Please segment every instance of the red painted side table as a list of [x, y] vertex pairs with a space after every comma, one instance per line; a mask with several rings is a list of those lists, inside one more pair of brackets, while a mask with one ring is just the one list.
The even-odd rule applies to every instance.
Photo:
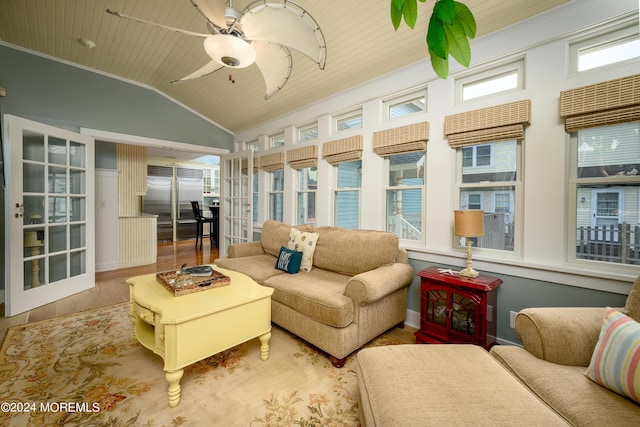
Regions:
[[434, 267], [430, 267], [417, 273], [421, 278], [420, 301], [420, 328], [415, 333], [417, 343], [469, 343], [479, 345], [488, 349], [495, 343], [496, 329], [495, 317], [497, 300], [497, 288], [503, 282], [499, 278], [481, 275], [475, 278], [462, 277], [456, 273]]

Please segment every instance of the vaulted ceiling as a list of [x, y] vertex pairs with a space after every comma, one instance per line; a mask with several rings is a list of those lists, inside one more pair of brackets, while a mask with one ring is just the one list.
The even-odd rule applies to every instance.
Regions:
[[[419, 2], [419, 17], [415, 30], [409, 30], [404, 23], [396, 33], [393, 28], [389, 15], [390, 0], [295, 0], [315, 18], [324, 33], [327, 45], [326, 69], [321, 70], [305, 56], [293, 51], [293, 70], [286, 87], [266, 101], [264, 83], [257, 66], [233, 70], [224, 68], [209, 75], [183, 84], [169, 83], [195, 71], [210, 60], [203, 48], [202, 39], [119, 18], [104, 12], [108, 8], [129, 15], [171, 26], [202, 33], [207, 32], [205, 19], [188, 0], [0, 0], [0, 40], [5, 44], [19, 47], [154, 88], [233, 132], [248, 128], [420, 60], [427, 57], [425, 37], [433, 1]], [[471, 9], [476, 18], [479, 37], [564, 3], [569, 0], [460, 0]], [[234, 0], [232, 5], [240, 11], [253, 0]], [[79, 42], [81, 38], [93, 41], [96, 48], [88, 48]]]

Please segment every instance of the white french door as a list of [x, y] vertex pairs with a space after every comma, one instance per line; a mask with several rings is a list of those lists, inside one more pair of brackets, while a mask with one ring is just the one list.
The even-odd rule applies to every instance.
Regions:
[[7, 152], [9, 174], [7, 180], [6, 248], [7, 257], [6, 316], [13, 316], [95, 286], [95, 273], [94, 138], [18, 117], [7, 115], [5, 120], [8, 130]]
[[226, 256], [228, 246], [237, 243], [251, 241], [253, 232], [252, 203], [253, 177], [253, 151], [244, 151], [221, 156], [221, 202], [220, 211], [221, 215], [220, 226], [219, 253], [220, 257]]

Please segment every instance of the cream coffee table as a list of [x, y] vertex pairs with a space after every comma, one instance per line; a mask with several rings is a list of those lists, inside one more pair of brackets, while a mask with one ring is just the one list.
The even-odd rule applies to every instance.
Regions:
[[134, 277], [127, 280], [130, 285], [130, 314], [134, 327], [134, 335], [141, 344], [160, 356], [164, 361], [165, 377], [169, 385], [168, 392], [169, 406], [174, 407], [179, 404], [181, 391], [180, 384], [184, 367], [254, 338], [258, 337], [261, 343], [260, 353], [263, 361], [267, 360], [269, 355], [269, 340], [271, 336], [271, 296], [274, 289], [261, 286], [244, 274], [215, 267], [214, 268], [231, 279], [229, 285], [179, 296], [175, 296], [156, 280], [156, 274], [151, 274]]

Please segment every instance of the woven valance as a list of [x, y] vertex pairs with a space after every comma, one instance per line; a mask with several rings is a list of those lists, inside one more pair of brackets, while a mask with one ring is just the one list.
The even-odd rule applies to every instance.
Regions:
[[531, 111], [531, 100], [523, 100], [515, 102], [471, 111], [447, 116], [445, 118], [445, 130], [450, 146], [455, 147], [489, 142], [524, 138], [524, 126], [530, 123]]
[[253, 171], [254, 173], [258, 172], [260, 165], [260, 158], [254, 155], [253, 160]]
[[375, 153], [381, 156], [389, 156], [395, 154], [420, 151], [425, 151], [429, 135], [429, 122], [421, 122], [415, 124], [374, 132], [373, 137], [373, 149]]
[[318, 149], [317, 145], [308, 145], [310, 146], [302, 147], [298, 148], [287, 151], [287, 161], [290, 166], [294, 169], [300, 169], [312, 167], [317, 167], [318, 155]]
[[565, 131], [570, 132], [593, 127], [603, 126], [632, 121], [640, 120], [640, 74], [560, 92], [560, 116], [565, 118]]
[[329, 142], [323, 143], [323, 157], [328, 162], [333, 165], [346, 162], [360, 160], [362, 155], [363, 145], [363, 136], [360, 135], [355, 136]]
[[260, 157], [259, 163], [259, 167], [268, 172], [270, 172], [284, 168], [284, 152], [278, 152], [276, 153], [268, 154]]

